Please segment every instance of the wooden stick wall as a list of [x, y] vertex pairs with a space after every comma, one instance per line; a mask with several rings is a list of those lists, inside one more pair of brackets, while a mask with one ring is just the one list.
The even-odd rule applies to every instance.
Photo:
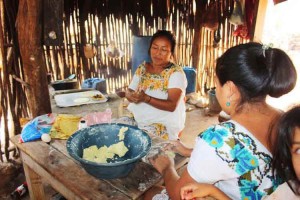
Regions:
[[[64, 0], [63, 33], [63, 44], [52, 46], [44, 46], [44, 52], [48, 73], [51, 74], [52, 81], [66, 78], [71, 74], [76, 74], [80, 83], [85, 79], [93, 77], [106, 78], [107, 92], [112, 93], [129, 85], [131, 78], [132, 35], [151, 35], [160, 29], [167, 29], [172, 31], [177, 38], [176, 60], [179, 65], [194, 67], [197, 71], [197, 90], [204, 94], [205, 88], [214, 87], [214, 75], [215, 61], [226, 49], [237, 44], [246, 42], [246, 40], [233, 36], [234, 25], [228, 24], [228, 20], [225, 16], [220, 28], [221, 38], [217, 48], [214, 48], [214, 32], [205, 28], [196, 29], [197, 25], [201, 24], [205, 10], [198, 10], [199, 16], [196, 17], [196, 11], [204, 5], [206, 9], [210, 1], [184, 0], [126, 0], [126, 5], [124, 0]], [[8, 138], [13, 135], [19, 134], [21, 130], [19, 119], [29, 117], [28, 106], [25, 92], [27, 83], [22, 82], [22, 61], [19, 54], [18, 40], [16, 36], [15, 24], [17, 13], [18, 0], [2, 0], [0, 4], [1, 11], [0, 28], [1, 65], [0, 70], [0, 92], [1, 104], [0, 111], [1, 137], [5, 138], [1, 143], [0, 158], [2, 162], [4, 154], [7, 161], [10, 157], [9, 151], [10, 147]], [[113, 40], [117, 47], [125, 53], [123, 57], [116, 59], [107, 56], [105, 50]], [[86, 58], [84, 54], [84, 47], [87, 43], [93, 45], [97, 53], [93, 58]], [[200, 36], [200, 49], [199, 54], [193, 55], [194, 41], [195, 36]], [[231, 0], [222, 0], [222, 10], [229, 10]], [[194, 57], [199, 57], [199, 64], [193, 66]]]
[[[227, 48], [239, 43], [247, 41], [233, 36], [232, 33], [235, 27], [227, 22], [227, 18], [221, 26], [221, 40], [217, 48], [213, 48], [214, 32], [203, 28], [198, 31], [193, 28], [194, 23], [201, 20], [195, 19], [195, 1], [174, 1], [172, 5], [168, 0], [163, 3], [153, 0], [151, 1], [136, 1], [132, 4], [135, 9], [133, 13], [129, 8], [122, 4], [118, 13], [107, 12], [102, 10], [104, 6], [109, 7], [113, 7], [107, 1], [99, 7], [99, 4], [87, 7], [96, 9], [78, 12], [80, 3], [76, 4], [69, 4], [74, 7], [68, 7], [69, 13], [64, 20], [64, 46], [45, 47], [45, 54], [47, 58], [48, 71], [52, 74], [52, 79], [55, 80], [66, 78], [69, 74], [76, 73], [80, 83], [86, 78], [97, 77], [106, 79], [107, 87], [108, 92], [113, 92], [128, 85], [131, 79], [132, 35], [151, 35], [159, 29], [166, 29], [170, 30], [176, 35], [177, 43], [177, 63], [183, 66], [194, 67], [198, 73], [198, 89], [203, 93], [204, 86], [209, 87], [213, 87], [213, 77], [215, 61]], [[117, 59], [112, 59], [105, 54], [105, 50], [113, 40], [119, 49], [125, 53], [124, 57]], [[95, 46], [97, 52], [95, 57], [91, 58], [86, 58], [77, 50], [82, 48], [86, 43]], [[193, 42], [195, 33], [201, 35], [201, 49], [199, 55], [192, 55]], [[197, 56], [201, 59], [199, 65], [193, 66], [192, 61], [192, 56]], [[84, 21], [77, 20], [81, 18], [78, 14], [83, 12], [87, 16]], [[79, 34], [82, 26], [84, 27], [84, 34]], [[130, 10], [121, 12], [120, 11], [126, 8]], [[168, 15], [162, 14], [168, 12]]]

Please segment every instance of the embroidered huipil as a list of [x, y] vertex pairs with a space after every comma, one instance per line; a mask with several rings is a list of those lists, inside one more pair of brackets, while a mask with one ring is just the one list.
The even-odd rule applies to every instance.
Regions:
[[168, 133], [168, 139], [172, 140], [177, 138], [180, 131], [184, 128], [185, 118], [186, 117], [185, 110], [185, 101], [184, 103], [185, 91], [187, 86], [187, 82], [185, 74], [180, 66], [172, 64], [161, 72], [160, 74], [153, 74], [146, 72], [145, 62], [137, 68], [137, 69], [129, 86], [130, 89], [137, 91], [143, 90], [144, 92], [152, 97], [166, 100], [168, 96], [167, 90], [173, 88], [178, 88], [182, 90], [182, 93], [178, 104], [175, 111], [171, 112], [158, 109], [146, 103], [142, 102], [138, 104], [130, 103], [128, 109], [132, 112], [137, 123], [139, 128], [143, 129], [144, 127], [152, 124], [157, 123], [163, 124], [166, 128]]
[[211, 126], [198, 136], [197, 140], [188, 165], [188, 172], [193, 179], [200, 183], [208, 183], [213, 184], [227, 194], [231, 199], [252, 200], [260, 199], [264, 196], [271, 193], [277, 187], [279, 183], [275, 183], [275, 179], [273, 175], [271, 167], [272, 155], [249, 131], [235, 121], [231, 120], [220, 124], [219, 125]]

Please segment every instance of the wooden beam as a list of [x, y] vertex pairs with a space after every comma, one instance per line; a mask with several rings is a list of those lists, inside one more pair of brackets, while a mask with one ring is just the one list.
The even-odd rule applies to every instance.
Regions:
[[260, 1], [259, 2], [257, 12], [256, 20], [255, 24], [254, 33], [253, 41], [260, 42], [262, 42], [263, 29], [264, 27], [266, 11], [267, 10], [268, 2], [267, 0], [262, 0]]
[[26, 91], [31, 117], [35, 117], [47, 113], [51, 113], [51, 107], [48, 86], [47, 77], [47, 73], [45, 60], [43, 52], [42, 41], [42, 1], [38, 0], [23, 0], [19, 2], [19, 6], [17, 18], [17, 28], [20, 51], [24, 73], [25, 81], [28, 83], [29, 87]]

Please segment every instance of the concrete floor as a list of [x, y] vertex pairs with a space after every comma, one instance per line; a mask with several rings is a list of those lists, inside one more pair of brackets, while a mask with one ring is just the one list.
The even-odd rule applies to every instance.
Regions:
[[191, 111], [185, 113], [187, 114], [186, 119], [186, 124], [182, 134], [180, 138], [183, 143], [189, 147], [193, 147], [195, 143], [195, 138], [204, 130], [211, 125], [219, 123], [218, 122], [218, 114], [210, 113], [207, 108], [195, 108], [192, 106], [187, 104], [187, 108], [188, 107], [194, 108]]

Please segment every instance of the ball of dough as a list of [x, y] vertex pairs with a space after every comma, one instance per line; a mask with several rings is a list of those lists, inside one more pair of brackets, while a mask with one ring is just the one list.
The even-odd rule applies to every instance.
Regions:
[[47, 143], [49, 143], [51, 140], [51, 138], [49, 134], [42, 134], [41, 139], [43, 141]]

